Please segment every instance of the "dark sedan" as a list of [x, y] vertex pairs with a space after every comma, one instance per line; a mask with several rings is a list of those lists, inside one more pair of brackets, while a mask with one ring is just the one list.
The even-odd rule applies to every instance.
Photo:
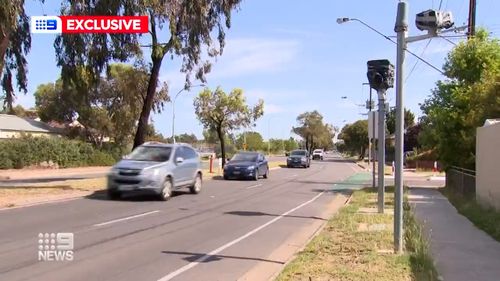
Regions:
[[293, 151], [292, 151], [287, 159], [287, 166], [288, 168], [295, 167], [302, 167], [306, 168], [310, 167], [310, 156], [307, 150], [295, 150]]
[[262, 176], [267, 179], [269, 175], [269, 169], [268, 162], [262, 154], [255, 152], [240, 152], [233, 156], [230, 160], [225, 166], [223, 176], [225, 180], [232, 179], [249, 179], [258, 180], [260, 176]]

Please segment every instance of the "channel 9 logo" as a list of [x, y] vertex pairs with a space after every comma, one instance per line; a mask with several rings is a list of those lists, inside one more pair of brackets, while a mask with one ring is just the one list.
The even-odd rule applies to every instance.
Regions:
[[62, 23], [60, 18], [56, 16], [32, 16], [31, 19], [31, 32], [34, 33], [61, 33], [62, 31]]

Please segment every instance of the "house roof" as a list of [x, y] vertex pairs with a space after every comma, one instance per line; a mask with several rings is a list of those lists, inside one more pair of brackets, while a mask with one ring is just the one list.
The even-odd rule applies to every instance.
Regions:
[[51, 127], [43, 122], [32, 120], [33, 119], [19, 117], [14, 115], [0, 114], [0, 130], [11, 131], [29, 132], [50, 133], [54, 133], [58, 134], [61, 132], [55, 128]]
[[496, 118], [498, 119], [486, 119], [486, 120], [483, 126], [486, 127], [492, 125], [494, 125], [500, 123], [500, 118]]

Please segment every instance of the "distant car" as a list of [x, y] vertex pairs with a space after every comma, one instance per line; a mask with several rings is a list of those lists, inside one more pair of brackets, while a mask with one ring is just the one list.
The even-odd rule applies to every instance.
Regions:
[[155, 142], [148, 142], [134, 149], [130, 154], [113, 166], [110, 173], [107, 178], [107, 194], [110, 199], [118, 199], [124, 194], [152, 194], [157, 195], [163, 200], [167, 200], [171, 197], [174, 190], [187, 187], [192, 193], [196, 194], [200, 192], [202, 187], [202, 177], [201, 162], [198, 154], [192, 147], [186, 144], [167, 144]]
[[323, 160], [324, 156], [324, 151], [321, 149], [315, 149], [313, 152], [312, 159], [315, 160]]
[[249, 179], [258, 180], [261, 176], [266, 179], [269, 177], [269, 169], [268, 162], [265, 157], [261, 153], [255, 152], [241, 152], [234, 155], [226, 165], [224, 166], [223, 177], [225, 180], [234, 179]]
[[296, 150], [292, 151], [287, 159], [287, 166], [288, 168], [295, 167], [302, 167], [306, 168], [310, 167], [310, 156], [308, 151], [306, 150]]

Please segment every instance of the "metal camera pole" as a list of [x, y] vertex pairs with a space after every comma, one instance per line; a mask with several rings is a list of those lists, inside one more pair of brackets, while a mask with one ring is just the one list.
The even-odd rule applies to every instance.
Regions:
[[385, 187], [384, 171], [385, 165], [385, 101], [386, 89], [380, 89], [377, 91], [378, 95], [378, 115], [379, 113], [378, 120], [378, 175], [378, 213], [384, 214], [385, 197], [384, 199]]
[[404, 138], [404, 104], [403, 100], [404, 94], [403, 92], [404, 88], [403, 82], [406, 41], [408, 27], [407, 2], [398, 2], [398, 8], [395, 29], [397, 33], [397, 41], [396, 96], [396, 117], [395, 140], [395, 188], [394, 211], [394, 249], [397, 253], [401, 253], [403, 250], [403, 160]]

